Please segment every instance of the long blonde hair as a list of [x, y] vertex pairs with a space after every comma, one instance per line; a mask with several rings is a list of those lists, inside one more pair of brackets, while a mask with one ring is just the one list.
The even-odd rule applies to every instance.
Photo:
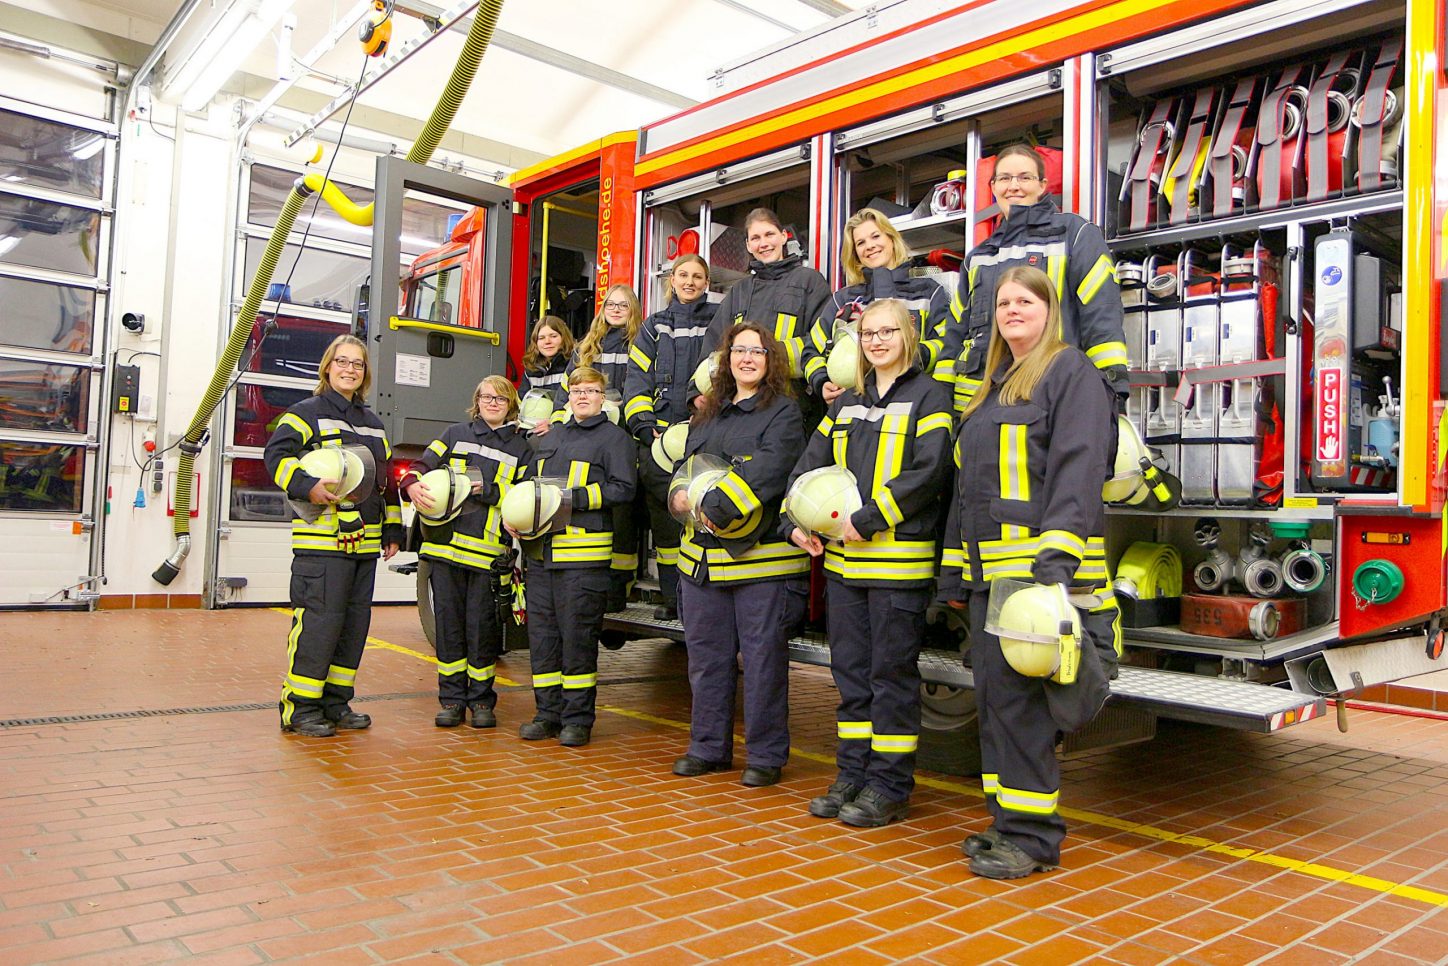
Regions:
[[537, 347], [537, 337], [540, 330], [546, 327], [560, 334], [562, 341], [556, 358], [565, 362], [570, 358], [574, 348], [574, 339], [566, 323], [557, 316], [547, 315], [538, 321], [531, 331], [528, 346], [524, 353], [522, 361], [526, 373], [545, 369], [552, 364], [552, 360], [543, 358]]
[[[601, 354], [602, 342], [611, 327], [607, 320], [604, 309], [601, 305], [585, 336], [578, 344], [576, 350], [576, 367], [591, 367]], [[622, 292], [629, 305], [629, 315], [623, 327], [627, 345], [632, 346], [642, 322], [640, 303], [634, 291], [629, 285], [620, 283], [609, 288], [604, 297], [604, 304], [617, 293]]]
[[884, 214], [873, 208], [864, 208], [853, 215], [846, 223], [841, 258], [847, 284], [860, 284], [864, 282], [863, 267], [855, 248], [854, 230], [867, 222], [873, 222], [893, 244], [893, 255], [888, 267], [892, 269], [897, 267], [909, 258], [909, 247]]
[[697, 262], [701, 267], [705, 276], [705, 291], [699, 298], [707, 300], [708, 296], [708, 287], [710, 280], [710, 271], [707, 261], [700, 255], [693, 253], [678, 256], [670, 267], [668, 278], [668, 295], [667, 304], [671, 304], [678, 299], [672, 283], [673, 272], [682, 265], [692, 262]]
[[467, 415], [472, 419], [482, 419], [481, 406], [477, 397], [486, 389], [490, 389], [493, 394], [500, 396], [507, 400], [508, 406], [504, 422], [510, 422], [517, 417], [519, 409], [519, 399], [515, 388], [509, 380], [499, 375], [490, 375], [481, 380], [475, 389]]
[[981, 386], [962, 413], [963, 422], [985, 403], [993, 376], [1003, 364], [1009, 367], [998, 398], [1002, 405], [1013, 405], [1030, 400], [1035, 389], [1058, 354], [1067, 347], [1060, 337], [1062, 317], [1055, 287], [1045, 273], [1035, 267], [1015, 266], [1001, 274], [992, 297], [998, 301], [1000, 289], [1011, 282], [1022, 286], [1047, 305], [1047, 317], [1042, 337], [1035, 347], [1018, 361], [1014, 361], [1008, 345], [1000, 333], [998, 322], [992, 324]]
[[343, 334], [336, 337], [326, 349], [318, 367], [318, 381], [313, 390], [313, 396], [322, 396], [331, 386], [327, 371], [334, 359], [336, 351], [340, 346], [347, 345], [355, 346], [361, 351], [364, 364], [363, 379], [354, 394], [354, 399], [365, 400], [372, 381], [370, 358], [366, 344], [355, 336]]
[[[916, 313], [907, 308], [900, 299], [882, 299], [871, 303], [865, 308], [857, 324], [857, 335], [867, 319], [873, 315], [883, 317], [899, 326], [902, 343], [902, 359], [907, 369], [916, 362], [919, 342], [919, 333], [916, 321]], [[869, 360], [863, 341], [859, 341], [857, 364], [856, 385], [859, 393], [863, 396], [867, 375], [876, 367]]]

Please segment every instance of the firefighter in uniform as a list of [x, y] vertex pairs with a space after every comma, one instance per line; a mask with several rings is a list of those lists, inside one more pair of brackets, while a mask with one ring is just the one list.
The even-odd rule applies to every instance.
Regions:
[[922, 370], [933, 371], [950, 316], [950, 296], [939, 284], [927, 277], [911, 278], [908, 267], [909, 247], [887, 218], [875, 209], [864, 208], [847, 221], [841, 257], [848, 285], [836, 292], [813, 323], [804, 347], [804, 372], [811, 389], [829, 406], [843, 389], [828, 380], [827, 358], [836, 322], [857, 322], [864, 308], [876, 299], [897, 299], [916, 315]]
[[1078, 215], [1060, 212], [1046, 194], [1046, 165], [1040, 155], [1026, 144], [1016, 144], [1003, 149], [997, 157], [990, 187], [1003, 215], [992, 235], [968, 254], [951, 308], [952, 322], [946, 327], [944, 345], [934, 372], [935, 378], [954, 387], [956, 411], [960, 412], [982, 383], [987, 338], [994, 324], [994, 296], [1000, 275], [1010, 266], [1027, 265], [1044, 271], [1053, 281], [1061, 308], [1060, 339], [1084, 351], [1095, 367], [1104, 372], [1120, 398], [1128, 393], [1128, 359], [1123, 328], [1123, 308], [1113, 262], [1099, 228]]
[[[281, 415], [263, 453], [267, 470], [291, 501], [324, 507], [313, 523], [294, 515], [291, 531], [293, 557], [289, 592], [294, 615], [288, 641], [288, 666], [280, 702], [282, 730], [310, 736], [331, 736], [339, 729], [365, 729], [371, 725], [370, 716], [352, 711], [349, 705], [369, 629], [377, 556], [391, 559], [404, 539], [398, 494], [387, 467], [391, 452], [380, 418], [363, 402], [371, 381], [366, 345], [353, 336], [338, 336], [327, 348], [318, 367], [319, 379], [312, 395]], [[344, 503], [324, 482], [305, 473], [300, 459], [308, 450], [329, 446], [366, 446], [377, 469], [377, 491], [354, 503]]]
[[659, 619], [678, 619], [678, 552], [681, 527], [669, 513], [666, 504], [670, 475], [657, 466], [648, 451], [655, 438], [672, 424], [689, 421], [692, 401], [697, 392], [692, 383], [693, 373], [706, 352], [708, 328], [715, 310], [707, 298], [709, 275], [707, 263], [697, 255], [687, 254], [675, 260], [670, 276], [671, 300], [666, 307], [646, 319], [630, 350], [630, 367], [626, 378], [624, 413], [629, 430], [639, 442], [638, 464], [640, 486], [644, 491], [655, 551], [662, 606], [655, 611]]
[[825, 544], [790, 521], [786, 500], [784, 526], [792, 542], [825, 561], [827, 612], [832, 671], [839, 695], [837, 710], [837, 778], [825, 794], [810, 801], [809, 812], [857, 827], [877, 827], [906, 816], [920, 728], [919, 651], [935, 575], [936, 539], [954, 417], [949, 391], [922, 371], [917, 362], [916, 314], [895, 299], [872, 302], [860, 319], [859, 390], [847, 390], [833, 403], [794, 469], [790, 485], [806, 472], [834, 464], [848, 469], [856, 477], [861, 507], [846, 519], [842, 541]]
[[[545, 316], [535, 324], [528, 348], [522, 358], [524, 373], [519, 390], [520, 396], [536, 389], [555, 391], [563, 383], [568, 364], [574, 349], [573, 337], [566, 323], [556, 316]], [[548, 427], [544, 426], [539, 429], [546, 433]]]
[[699, 500], [680, 550], [681, 610], [685, 629], [692, 700], [690, 745], [687, 754], [674, 762], [675, 775], [695, 776], [732, 767], [737, 660], [743, 664], [745, 736], [749, 762], [741, 777], [742, 785], [759, 787], [777, 784], [789, 755], [788, 712], [788, 640], [805, 615], [809, 558], [803, 551], [783, 540], [778, 531], [779, 508], [788, 474], [805, 446], [799, 406], [788, 395], [789, 367], [784, 349], [764, 326], [749, 321], [732, 326], [725, 336], [729, 366], [722, 366], [690, 427], [685, 459], [704, 453], [726, 460], [731, 470]]
[[751, 256], [748, 275], [730, 287], [710, 326], [709, 346], [717, 348], [727, 329], [747, 319], [773, 326], [774, 335], [784, 348], [790, 366], [792, 392], [802, 411], [807, 434], [817, 424], [825, 409], [817, 395], [808, 391], [808, 384], [804, 379], [804, 349], [808, 328], [822, 313], [831, 296], [829, 284], [819, 272], [805, 265], [801, 254], [786, 250], [792, 242], [775, 212], [766, 208], [756, 208], [745, 219], [746, 246]]
[[[639, 301], [632, 288], [624, 284], [616, 284], [607, 290], [600, 310], [594, 318], [586, 335], [577, 344], [563, 381], [556, 393], [554, 423], [568, 419], [567, 399], [568, 375], [578, 368], [593, 368], [604, 374], [607, 389], [623, 392], [629, 364], [629, 351], [642, 325]], [[641, 492], [630, 503], [613, 508], [613, 541], [610, 589], [607, 612], [623, 610], [638, 568], [641, 522], [648, 518]]]
[[520, 728], [520, 736], [528, 741], [556, 737], [566, 746], [587, 745], [595, 718], [598, 645], [608, 590], [612, 545], [612, 508], [631, 502], [636, 486], [634, 445], [627, 434], [603, 413], [604, 376], [596, 369], [580, 368], [573, 371], [569, 393], [573, 418], [557, 425], [535, 442], [536, 450], [521, 479], [550, 477], [567, 481], [563, 496], [571, 508], [565, 528], [525, 542], [527, 623], [537, 716]]
[[440, 710], [434, 719], [437, 727], [458, 727], [469, 710], [473, 728], [490, 728], [496, 725], [495, 663], [500, 653], [501, 635], [490, 580], [490, 566], [509, 549], [497, 506], [527, 462], [531, 451], [517, 426], [518, 398], [512, 383], [497, 375], [486, 377], [477, 385], [466, 421], [450, 425], [413, 463], [400, 482], [400, 489], [414, 505], [430, 512], [442, 495], [431, 493], [421, 475], [444, 466], [476, 473], [482, 480], [474, 485], [472, 497], [480, 506], [439, 527], [424, 527], [419, 557], [431, 560], [429, 582], [435, 622]]
[[[956, 445], [957, 480], [948, 515], [939, 591], [942, 598], [969, 612], [983, 766], [982, 783], [993, 825], [963, 843], [973, 873], [992, 878], [1016, 878], [1057, 866], [1066, 826], [1058, 814], [1059, 772], [1054, 749], [1059, 733], [1069, 733], [1092, 719], [1107, 697], [1107, 663], [1114, 663], [1120, 644], [1118, 616], [1105, 557], [1102, 485], [1110, 473], [1115, 445], [1114, 395], [1109, 385], [1083, 352], [1061, 342], [1054, 281], [1037, 269], [1017, 265], [998, 280], [996, 323], [988, 341], [982, 386], [964, 412]], [[1085, 599], [1079, 673], [1068, 686], [1018, 673], [1005, 661], [998, 638], [983, 630], [991, 583], [1002, 578], [1066, 585], [1075, 601]]]

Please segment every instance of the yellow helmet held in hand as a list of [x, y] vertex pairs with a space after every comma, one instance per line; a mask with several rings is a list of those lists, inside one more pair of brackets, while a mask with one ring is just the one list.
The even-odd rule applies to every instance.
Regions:
[[457, 470], [449, 465], [424, 473], [419, 480], [428, 490], [433, 502], [433, 509], [427, 512], [414, 503], [414, 510], [423, 522], [434, 526], [448, 523], [462, 513], [464, 504], [472, 489], [472, 481], [466, 473]]
[[657, 465], [665, 472], [672, 474], [678, 463], [684, 456], [688, 435], [688, 423], [678, 423], [667, 427], [653, 442], [650, 449], [652, 457]]
[[300, 459], [302, 470], [317, 479], [335, 481], [325, 486], [330, 492], [344, 499], [353, 496], [366, 480], [368, 468], [359, 450], [370, 453], [361, 447], [348, 446], [344, 447], [324, 446], [305, 453]]
[[675, 520], [686, 526], [696, 526], [700, 522], [697, 516], [702, 499], [732, 471], [732, 465], [718, 456], [700, 453], [690, 457], [680, 465], [671, 478], [668, 493], [668, 510]]
[[520, 401], [518, 419], [519, 426], [526, 431], [530, 431], [550, 420], [555, 410], [552, 390], [546, 389], [533, 389], [526, 393]]
[[827, 358], [827, 372], [829, 381], [844, 389], [856, 388], [860, 351], [857, 334], [853, 324], [837, 324], [834, 333], [833, 343]]
[[1071, 603], [1065, 585], [1043, 585], [1008, 579], [998, 578], [992, 581], [985, 630], [997, 637], [1005, 660], [1018, 673], [1026, 677], [1047, 678], [1059, 684], [1074, 684], [1079, 668], [1081, 644], [1080, 614]]
[[845, 526], [853, 514], [863, 506], [856, 477], [846, 468], [832, 464], [805, 473], [795, 480], [786, 496], [784, 507], [786, 515], [802, 530], [833, 540], [842, 540]]
[[512, 487], [503, 498], [499, 508], [505, 523], [526, 538], [536, 537], [547, 531], [562, 504], [563, 495], [560, 487], [554, 484], [537, 480], [527, 480]]
[[721, 353], [715, 352], [707, 355], [702, 359], [692, 374], [692, 381], [700, 393], [707, 395], [710, 391], [720, 365]]

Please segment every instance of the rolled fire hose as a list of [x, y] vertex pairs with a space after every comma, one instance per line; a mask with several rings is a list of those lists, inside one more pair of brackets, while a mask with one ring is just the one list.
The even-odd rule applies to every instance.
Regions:
[[1131, 544], [1118, 562], [1113, 586], [1117, 593], [1140, 600], [1175, 597], [1180, 597], [1182, 593], [1183, 568], [1180, 555], [1175, 546], [1141, 541]]
[[[203, 439], [214, 412], [224, 396], [253, 331], [256, 318], [303, 200], [318, 190], [325, 201], [350, 223], [366, 226], [373, 224], [373, 205], [359, 206], [349, 201], [338, 187], [314, 172], [298, 179], [284, 203], [221, 359], [183, 439], [178, 444], [181, 453], [177, 471], [173, 531], [176, 541], [173, 552], [153, 573], [153, 580], [168, 586], [178, 574], [190, 550], [190, 514], [195, 459], [204, 446]], [[503, 5], [503, 0], [484, 0], [479, 4], [460, 56], [429, 119], [405, 158], [412, 163], [427, 164], [459, 110], [489, 45]]]

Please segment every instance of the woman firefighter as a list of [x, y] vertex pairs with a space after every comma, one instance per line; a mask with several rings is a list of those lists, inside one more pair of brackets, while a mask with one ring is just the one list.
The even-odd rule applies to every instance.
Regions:
[[[323, 353], [313, 394], [281, 415], [264, 451], [265, 467], [296, 508], [291, 526], [292, 560], [290, 592], [293, 615], [288, 652], [289, 662], [280, 704], [282, 730], [309, 736], [331, 736], [338, 730], [366, 729], [372, 718], [349, 708], [370, 624], [377, 557], [391, 558], [404, 540], [398, 491], [387, 468], [391, 452], [381, 420], [364, 402], [372, 378], [365, 344], [350, 334], [335, 338]], [[322, 468], [331, 459], [334, 468]]]
[[1107, 697], [1107, 680], [1120, 646], [1118, 615], [1106, 563], [1102, 487], [1110, 473], [1116, 441], [1114, 392], [1086, 354], [1062, 341], [1055, 285], [1042, 270], [1018, 266], [1001, 273], [995, 290], [995, 324], [989, 336], [980, 389], [965, 408], [954, 452], [958, 471], [948, 513], [939, 594], [954, 606], [968, 610], [983, 762], [982, 783], [993, 825], [963, 843], [973, 873], [990, 878], [1017, 878], [1058, 865], [1066, 826], [1058, 814], [1059, 772], [1054, 751], [1058, 733], [1074, 731], [1095, 716]]
[[[496, 726], [495, 664], [501, 649], [501, 630], [490, 584], [490, 567], [508, 549], [498, 505], [529, 459], [530, 448], [517, 426], [518, 396], [507, 379], [497, 375], [485, 377], [476, 388], [466, 421], [450, 425], [414, 462], [400, 482], [400, 488], [420, 514], [443, 518], [471, 501], [475, 506], [437, 527], [425, 526], [419, 556], [431, 561], [429, 584], [435, 621], [440, 709], [434, 720], [438, 727], [458, 727], [470, 711], [473, 728], [490, 728]], [[442, 468], [453, 470], [436, 493], [423, 477]]]
[[1003, 217], [991, 236], [968, 254], [951, 308], [953, 320], [946, 328], [944, 343], [933, 376], [954, 388], [956, 410], [960, 411], [981, 385], [986, 351], [995, 317], [994, 297], [1001, 274], [1012, 266], [1029, 266], [1045, 271], [1055, 287], [1061, 314], [1060, 340], [1085, 352], [1095, 367], [1105, 372], [1118, 396], [1126, 396], [1128, 356], [1123, 331], [1123, 308], [1113, 262], [1099, 228], [1076, 214], [1060, 212], [1047, 194], [1045, 160], [1027, 144], [1014, 144], [998, 153], [990, 185]]
[[[670, 491], [670, 510], [691, 520], [684, 532], [679, 558], [682, 620], [685, 628], [692, 702], [689, 750], [672, 768], [676, 775], [695, 776], [732, 767], [736, 674], [742, 661], [746, 744], [749, 760], [740, 783], [754, 787], [777, 784], [789, 755], [788, 708], [788, 640], [805, 616], [809, 557], [778, 535], [779, 507], [789, 473], [804, 446], [800, 409], [788, 394], [789, 368], [785, 352], [769, 330], [751, 321], [730, 326], [723, 342], [728, 366], [722, 366], [690, 425], [684, 463]], [[685, 488], [678, 483], [697, 465], [711, 460], [718, 469], [700, 472]], [[716, 474], [707, 485], [704, 472]]]
[[[837, 708], [837, 778], [824, 795], [810, 801], [809, 812], [859, 827], [878, 827], [906, 816], [920, 726], [918, 656], [935, 574], [936, 542], [953, 420], [949, 390], [923, 372], [917, 361], [917, 315], [895, 298], [871, 302], [859, 320], [856, 386], [837, 397], [793, 471], [783, 526], [792, 543], [825, 560], [827, 613], [832, 672], [840, 696]], [[821, 531], [834, 538], [821, 542]]]

